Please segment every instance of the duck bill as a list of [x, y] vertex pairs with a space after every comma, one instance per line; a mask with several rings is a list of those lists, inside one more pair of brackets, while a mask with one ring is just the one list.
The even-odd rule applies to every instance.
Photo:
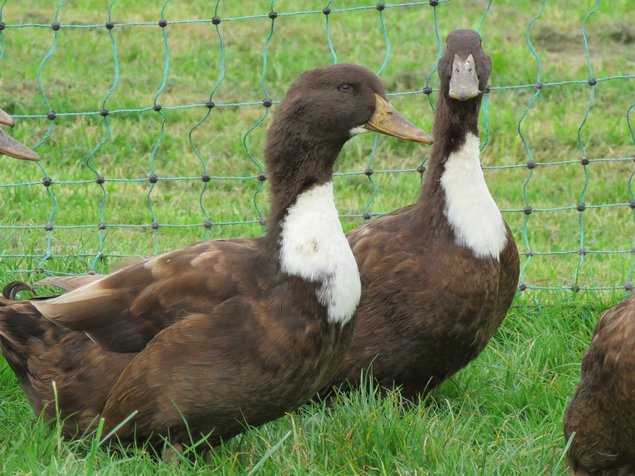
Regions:
[[12, 127], [16, 124], [13, 118], [7, 113], [4, 110], [0, 109], [0, 124], [4, 124], [9, 126]]
[[475, 63], [472, 54], [465, 60], [460, 59], [458, 55], [455, 55], [452, 67], [452, 73], [449, 88], [449, 97], [461, 101], [466, 101], [475, 97], [481, 94], [479, 87], [479, 79], [476, 72]]
[[393, 107], [391, 103], [376, 93], [376, 106], [375, 113], [367, 123], [362, 127], [367, 130], [381, 133], [399, 138], [428, 144], [432, 144], [432, 136], [418, 128], [407, 120]]
[[18, 159], [29, 160], [39, 160], [39, 155], [31, 149], [17, 141], [0, 129], [0, 154], [4, 154]]

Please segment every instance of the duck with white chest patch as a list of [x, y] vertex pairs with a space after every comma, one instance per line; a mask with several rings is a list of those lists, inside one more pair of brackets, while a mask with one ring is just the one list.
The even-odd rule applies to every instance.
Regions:
[[347, 235], [362, 277], [362, 292], [358, 321], [351, 346], [340, 369], [324, 392], [345, 382], [359, 384], [361, 372], [371, 369], [374, 378], [382, 387], [401, 386], [403, 396], [413, 397], [433, 388], [474, 359], [483, 349], [502, 321], [514, 297], [519, 275], [518, 253], [513, 237], [487, 188], [480, 165], [478, 119], [483, 91], [491, 72], [491, 60], [482, 49], [480, 36], [473, 30], [456, 30], [448, 36], [446, 50], [439, 63], [438, 72], [441, 80], [433, 133], [434, 141], [426, 180], [419, 201], [359, 227]]
[[214, 432], [208, 442], [217, 443], [242, 431], [245, 424], [258, 425], [296, 409], [329, 381], [343, 357], [351, 338], [360, 292], [360, 282], [356, 263], [342, 230], [334, 204], [331, 181], [334, 164], [343, 145], [362, 128], [426, 143], [430, 137], [407, 122], [388, 102], [379, 79], [368, 69], [353, 65], [334, 65], [306, 72], [296, 80], [283, 101], [268, 132], [265, 154], [271, 194], [271, 211], [265, 238], [225, 240], [201, 243], [123, 268], [107, 276], [78, 280], [83, 285], [59, 297], [18, 302], [0, 298], [0, 348], [17, 377], [37, 415], [42, 411], [45, 419], [54, 419], [58, 407], [65, 435], [72, 436], [96, 427], [97, 418], [105, 419], [104, 435], [131, 415], [135, 416], [116, 432], [122, 442], [150, 438], [158, 445], [166, 434], [174, 444]]

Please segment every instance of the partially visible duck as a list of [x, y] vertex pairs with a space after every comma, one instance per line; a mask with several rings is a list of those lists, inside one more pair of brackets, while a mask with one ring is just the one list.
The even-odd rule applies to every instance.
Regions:
[[[39, 160], [39, 155], [35, 152], [14, 139], [0, 128], [0, 154], [8, 155], [15, 158], [27, 160]], [[15, 125], [14, 119], [7, 113], [4, 110], [0, 109], [0, 123], [12, 127]]]
[[440, 88], [433, 133], [434, 141], [425, 184], [417, 202], [359, 227], [347, 235], [362, 277], [362, 296], [357, 324], [350, 349], [336, 374], [324, 392], [345, 382], [355, 385], [359, 382], [361, 372], [371, 369], [375, 380], [383, 387], [400, 385], [404, 396], [413, 397], [436, 386], [473, 360], [484, 348], [499, 326], [514, 298], [519, 274], [519, 259], [513, 237], [487, 188], [481, 168], [478, 131], [478, 118], [484, 89], [490, 76], [491, 61], [482, 48], [480, 35], [470, 30], [456, 30], [447, 37], [447, 47], [439, 63]]
[[332, 377], [350, 341], [360, 294], [359, 272], [335, 210], [331, 181], [333, 166], [343, 145], [355, 134], [371, 130], [428, 143], [430, 137], [410, 124], [392, 108], [377, 77], [364, 67], [342, 64], [319, 68], [302, 74], [289, 89], [269, 130], [265, 152], [271, 196], [271, 211], [265, 238], [224, 240], [201, 243], [135, 264], [55, 298], [17, 302], [0, 298], [0, 349], [24, 388], [35, 413], [51, 420], [59, 407], [64, 434], [71, 436], [95, 427], [97, 418], [105, 418], [104, 435], [131, 415], [135, 416], [116, 432], [123, 442], [150, 437], [158, 444], [162, 434], [177, 444], [212, 432], [211, 444], [241, 432], [246, 424], [258, 425], [278, 417], [304, 403]]
[[604, 313], [597, 322], [592, 341], [582, 360], [580, 383], [572, 397], [565, 415], [564, 430], [566, 442], [576, 432], [568, 454], [568, 463], [571, 474], [582, 476], [620, 476], [635, 475], [635, 294], [631, 294], [626, 300]]

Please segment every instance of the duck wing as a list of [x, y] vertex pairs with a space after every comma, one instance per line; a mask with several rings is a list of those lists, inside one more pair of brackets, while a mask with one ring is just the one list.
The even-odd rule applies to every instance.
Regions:
[[634, 474], [635, 464], [632, 454], [635, 437], [635, 344], [635, 293], [620, 304], [606, 311], [597, 322], [592, 341], [582, 360], [580, 383], [573, 395], [566, 412], [564, 422], [565, 440], [576, 434], [568, 455], [568, 462], [573, 474]]
[[[381, 262], [387, 257], [399, 260], [408, 256], [409, 246], [402, 246], [395, 242], [401, 240], [402, 234], [398, 232], [412, 219], [414, 204], [401, 208], [362, 225], [347, 233], [347, 239], [355, 257], [363, 280], [364, 274], [363, 270], [373, 276], [386, 273], [387, 269], [382, 267]], [[395, 256], [393, 252], [403, 248], [403, 256]], [[390, 255], [386, 252], [390, 250]]]
[[73, 435], [95, 426], [107, 395], [128, 363], [137, 354], [108, 352], [96, 345], [82, 332], [73, 331], [57, 325], [42, 316], [29, 301], [16, 302], [0, 297], [0, 350], [21, 384], [36, 415], [42, 414], [45, 421], [52, 420], [59, 414], [62, 418], [64, 435]]
[[[616, 399], [621, 398], [635, 403], [635, 294], [633, 294], [616, 306], [606, 311], [597, 322], [592, 342], [582, 361], [582, 380], [597, 378], [599, 383], [612, 395], [609, 400], [614, 404]], [[616, 408], [616, 414], [620, 413]]]
[[97, 279], [58, 297], [46, 300], [31, 301], [32, 305], [44, 316], [55, 323], [68, 329], [82, 331], [92, 340], [105, 350], [115, 352], [139, 352], [163, 329], [193, 314], [208, 314], [214, 306], [239, 293], [239, 279], [235, 274], [235, 262], [243, 264], [254, 257], [259, 239], [219, 240], [198, 244], [125, 267], [107, 276]]
[[57, 287], [66, 291], [71, 291], [90, 283], [97, 281], [103, 278], [106, 275], [80, 275], [78, 276], [49, 276], [37, 282], [36, 285]]

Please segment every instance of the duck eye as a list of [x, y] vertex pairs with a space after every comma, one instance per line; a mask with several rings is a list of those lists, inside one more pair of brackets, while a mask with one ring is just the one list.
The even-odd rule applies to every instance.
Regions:
[[338, 90], [339, 90], [343, 92], [349, 92], [353, 90], [353, 86], [351, 84], [347, 83], [343, 83], [338, 86]]

